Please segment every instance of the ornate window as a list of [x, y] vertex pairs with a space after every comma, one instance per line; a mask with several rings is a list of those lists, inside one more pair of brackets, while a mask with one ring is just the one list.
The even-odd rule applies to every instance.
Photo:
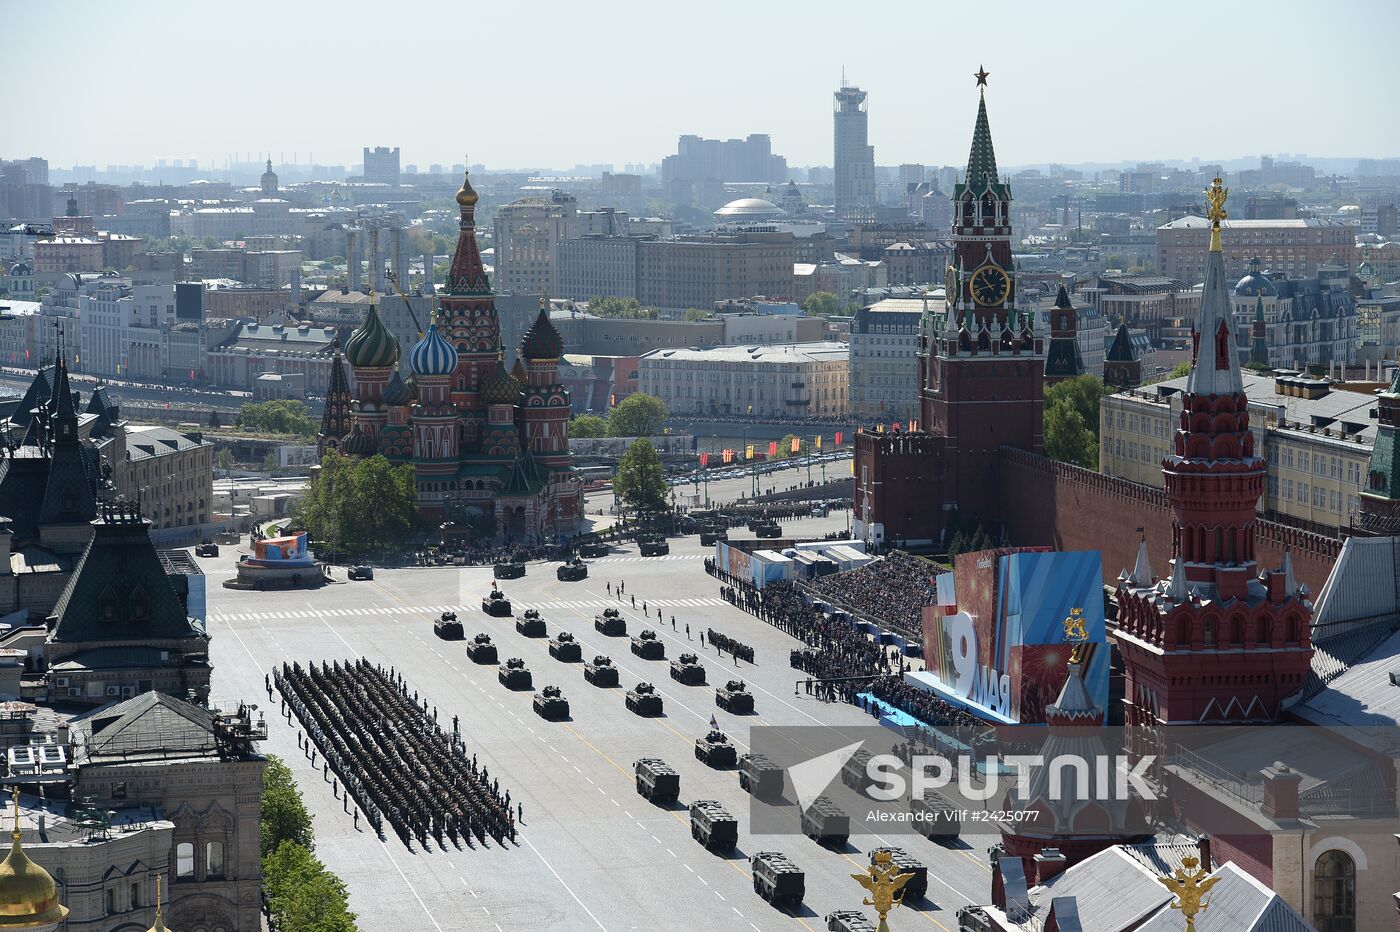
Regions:
[[176, 879], [193, 879], [195, 875], [195, 860], [193, 843], [187, 842], [182, 842], [176, 845]]
[[207, 878], [222, 878], [225, 872], [224, 861], [224, 843], [220, 841], [208, 841], [206, 845], [205, 873]]
[[1313, 923], [1318, 932], [1356, 932], [1355, 896], [1356, 869], [1352, 857], [1343, 851], [1333, 849], [1321, 855], [1314, 866], [1313, 885]]

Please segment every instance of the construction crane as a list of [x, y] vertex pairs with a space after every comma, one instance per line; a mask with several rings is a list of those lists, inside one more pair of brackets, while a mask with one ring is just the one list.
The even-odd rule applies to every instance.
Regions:
[[400, 285], [396, 271], [389, 270], [384, 273], [386, 278], [403, 301], [417, 330], [418, 338], [421, 339], [424, 335], [424, 330], [415, 313], [409, 298]]

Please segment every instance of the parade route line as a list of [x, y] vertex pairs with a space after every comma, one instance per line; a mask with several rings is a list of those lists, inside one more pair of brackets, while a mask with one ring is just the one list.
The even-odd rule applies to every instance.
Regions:
[[538, 850], [529, 839], [522, 834], [521, 838], [530, 849], [539, 859], [576, 902], [588, 915], [599, 928], [607, 932], [606, 928], [589, 909]]

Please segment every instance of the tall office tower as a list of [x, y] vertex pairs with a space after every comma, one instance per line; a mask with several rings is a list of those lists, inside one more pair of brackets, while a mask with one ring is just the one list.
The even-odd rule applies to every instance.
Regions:
[[875, 202], [874, 158], [873, 148], [868, 143], [867, 93], [856, 87], [846, 85], [842, 86], [835, 94], [834, 129], [834, 202], [837, 216], [842, 219], [860, 219], [871, 215]]

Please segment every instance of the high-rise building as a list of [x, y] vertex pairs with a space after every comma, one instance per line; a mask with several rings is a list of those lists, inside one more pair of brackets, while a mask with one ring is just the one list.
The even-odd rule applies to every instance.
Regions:
[[837, 216], [843, 219], [859, 219], [870, 215], [875, 204], [874, 152], [868, 141], [867, 94], [863, 89], [844, 84], [835, 94], [834, 129], [834, 165], [835, 181], [834, 200]]
[[750, 297], [787, 298], [794, 292], [794, 239], [790, 232], [753, 231], [660, 240], [643, 240], [638, 243], [638, 299], [647, 306], [680, 309], [694, 308], [709, 309], [718, 301]]
[[[1356, 239], [1357, 227], [1338, 221], [1318, 219], [1283, 219], [1279, 220], [1224, 220], [1221, 227], [1226, 272], [1236, 278], [1245, 274], [1250, 260], [1257, 256], [1267, 268], [1299, 277], [1315, 276], [1322, 264], [1341, 263], [1354, 272], [1358, 263]], [[1205, 268], [1204, 254], [1211, 227], [1209, 221], [1197, 216], [1186, 216], [1159, 227], [1156, 232], [1158, 267], [1160, 274], [1194, 284], [1203, 280]]]
[[398, 186], [400, 179], [400, 147], [389, 148], [380, 146], [373, 149], [363, 147], [363, 165], [362, 176], [364, 181], [370, 183], [380, 183], [394, 186]]
[[494, 218], [495, 272], [497, 289], [519, 295], [559, 294], [558, 267], [558, 248], [560, 243], [576, 237], [578, 222], [577, 200], [573, 195], [557, 189], [542, 194], [523, 197], [499, 208]]
[[680, 135], [676, 154], [663, 158], [661, 174], [663, 187], [676, 183], [691, 183], [707, 181], [778, 184], [788, 180], [787, 162], [783, 156], [773, 154], [769, 134], [751, 134], [743, 139], [707, 139], [694, 135]]

